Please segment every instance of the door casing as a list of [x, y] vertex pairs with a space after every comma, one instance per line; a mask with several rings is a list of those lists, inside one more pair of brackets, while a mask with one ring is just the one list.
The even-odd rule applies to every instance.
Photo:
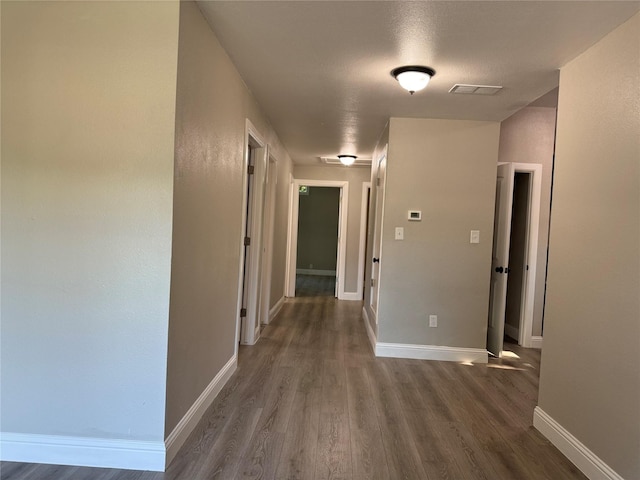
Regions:
[[[515, 177], [515, 173], [530, 173], [530, 183], [527, 218], [526, 251], [526, 262], [529, 268], [524, 273], [522, 304], [520, 309], [519, 332], [518, 344], [528, 348], [541, 345], [539, 338], [534, 346], [532, 331], [536, 285], [538, 250], [539, 222], [540, 218], [542, 179], [542, 164], [512, 163], [511, 175]], [[513, 182], [510, 193], [509, 202], [513, 199]], [[507, 162], [501, 162], [497, 165], [505, 165]], [[510, 226], [506, 234], [510, 236]], [[501, 321], [504, 323], [504, 316]]]
[[299, 187], [303, 185], [314, 187], [336, 187], [341, 189], [341, 197], [339, 209], [339, 221], [337, 267], [336, 279], [337, 283], [337, 299], [345, 300], [345, 283], [347, 227], [348, 214], [349, 186], [349, 181], [312, 180], [308, 179], [293, 179], [291, 186], [290, 196], [287, 259], [287, 282], [285, 290], [287, 297], [295, 297], [296, 269], [299, 208]]
[[[235, 354], [238, 355], [238, 347], [240, 343], [247, 344], [253, 344], [259, 339], [259, 328], [249, 328], [243, 332], [240, 312], [243, 306], [243, 295], [245, 275], [249, 276], [247, 297], [248, 299], [247, 312], [251, 311], [257, 314], [260, 289], [260, 248], [254, 248], [253, 261], [247, 263], [245, 272], [245, 252], [244, 239], [247, 234], [247, 217], [249, 177], [249, 171], [251, 148], [268, 148], [264, 138], [249, 119], [245, 119], [245, 135], [243, 161], [243, 194], [241, 222], [241, 235], [238, 242], [240, 252], [239, 257], [239, 270], [237, 294]], [[264, 170], [261, 175], [254, 175], [254, 188], [257, 183], [264, 182]], [[262, 216], [263, 202], [261, 202], [259, 207], [253, 209], [252, 216], [258, 215]], [[254, 243], [261, 245], [260, 235]], [[268, 150], [265, 155], [268, 157]], [[254, 201], [254, 206], [258, 205]]]

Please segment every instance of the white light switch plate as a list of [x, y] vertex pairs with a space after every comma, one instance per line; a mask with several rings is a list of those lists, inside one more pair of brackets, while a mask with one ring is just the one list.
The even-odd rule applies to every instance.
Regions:
[[395, 230], [395, 240], [403, 240], [404, 238], [404, 228], [402, 227], [396, 227]]
[[478, 230], [471, 230], [470, 235], [470, 243], [475, 244], [481, 243], [480, 242], [480, 231]]

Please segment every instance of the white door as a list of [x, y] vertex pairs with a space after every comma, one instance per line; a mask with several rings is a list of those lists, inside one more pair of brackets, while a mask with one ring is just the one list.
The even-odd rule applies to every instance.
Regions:
[[376, 324], [377, 322], [378, 308], [379, 286], [382, 246], [383, 208], [384, 210], [384, 194], [386, 167], [386, 152], [378, 161], [376, 181], [375, 185], [376, 191], [376, 203], [374, 227], [374, 235], [372, 249], [373, 254], [372, 265], [370, 304], [372, 310], [376, 315]]
[[495, 208], [492, 264], [487, 343], [487, 350], [499, 358], [502, 354], [503, 346], [507, 283], [508, 274], [510, 237], [513, 194], [514, 171], [513, 165], [511, 163], [498, 166], [496, 189], [496, 203]]
[[250, 198], [248, 230], [247, 234], [249, 246], [247, 250], [245, 263], [246, 267], [246, 315], [242, 320], [242, 343], [252, 345], [258, 339], [260, 323], [259, 312], [261, 271], [262, 236], [265, 176], [267, 161], [267, 148], [258, 148], [252, 151], [253, 163], [252, 183]]
[[271, 280], [273, 249], [274, 223], [276, 186], [277, 178], [276, 162], [270, 158], [265, 176], [264, 209], [262, 232], [261, 292], [260, 295], [259, 324], [269, 324], [269, 319]]

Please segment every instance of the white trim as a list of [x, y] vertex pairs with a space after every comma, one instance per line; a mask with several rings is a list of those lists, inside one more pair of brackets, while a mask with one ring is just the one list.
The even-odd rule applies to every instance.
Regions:
[[531, 342], [529, 348], [533, 348], [542, 349], [543, 343], [543, 337], [541, 336], [532, 336], [531, 338]]
[[269, 313], [269, 322], [273, 321], [280, 311], [285, 302], [285, 298], [283, 295], [270, 310]]
[[166, 467], [171, 462], [191, 433], [200, 421], [207, 410], [237, 368], [237, 357], [235, 354], [222, 368], [192, 405], [173, 430], [165, 440], [166, 452]]
[[345, 280], [347, 228], [349, 191], [349, 181], [343, 181], [321, 180], [301, 179], [293, 179], [292, 188], [290, 194], [289, 223], [288, 228], [287, 269], [288, 275], [286, 287], [286, 297], [295, 297], [295, 280], [297, 249], [297, 238], [299, 207], [299, 186], [302, 185], [321, 187], [335, 187], [341, 189], [341, 198], [339, 210], [339, 231], [337, 261], [337, 275], [336, 280], [338, 285], [338, 289], [337, 293], [338, 299], [344, 299], [344, 286]]
[[336, 276], [336, 271], [334, 270], [327, 270], [307, 269], [296, 269], [296, 274], [310, 275], [315, 276]]
[[505, 322], [504, 329], [504, 333], [515, 340], [518, 340], [519, 336], [519, 333], [518, 328], [511, 325]]
[[618, 474], [593, 452], [554, 419], [538, 406], [534, 408], [533, 423], [534, 427], [539, 431], [571, 461], [580, 470], [591, 480], [623, 480], [623, 477]]
[[161, 441], [144, 441], [48, 435], [1, 432], [0, 437], [1, 461], [81, 466], [138, 470], [165, 471], [165, 444]]
[[266, 144], [264, 139], [257, 129], [247, 117], [245, 120], [245, 130], [243, 152], [242, 208], [240, 217], [241, 219], [241, 235], [238, 242], [239, 254], [239, 270], [237, 294], [236, 323], [236, 332], [234, 348], [234, 357], [238, 355], [241, 331], [242, 320], [240, 316], [240, 311], [242, 307], [243, 299], [244, 268], [245, 260], [243, 240], [246, 235], [247, 211], [248, 170], [249, 162], [249, 142], [251, 138], [263, 148]]
[[379, 357], [387, 357], [417, 359], [445, 361], [480, 363], [488, 363], [488, 351], [483, 349], [441, 346], [429, 345], [421, 345], [386, 343], [376, 342], [375, 355]]
[[527, 246], [526, 261], [529, 266], [529, 270], [525, 272], [524, 293], [522, 301], [518, 343], [527, 348], [532, 348], [532, 338], [533, 320], [536, 285], [540, 209], [542, 181], [542, 164], [513, 163], [513, 174], [518, 173], [530, 173], [532, 176], [529, 195], [529, 207], [527, 223]]
[[360, 300], [364, 298], [364, 276], [365, 264], [367, 231], [368, 209], [368, 200], [367, 191], [371, 189], [371, 182], [362, 182], [361, 203], [361, 209], [360, 213], [361, 217], [360, 224], [359, 255], [358, 258], [358, 270], [357, 291]]
[[367, 333], [372, 349], [375, 355], [376, 347], [376, 335], [373, 331], [366, 308], [367, 307], [363, 306], [362, 313], [362, 317], [365, 323], [365, 326]]

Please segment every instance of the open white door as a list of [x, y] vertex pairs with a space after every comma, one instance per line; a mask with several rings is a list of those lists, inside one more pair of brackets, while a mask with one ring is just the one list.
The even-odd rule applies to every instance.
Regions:
[[374, 230], [374, 235], [372, 248], [373, 256], [372, 260], [371, 281], [370, 304], [372, 310], [376, 316], [376, 323], [378, 323], [378, 304], [379, 288], [380, 266], [382, 247], [382, 236], [383, 218], [386, 165], [386, 151], [379, 159], [377, 163], [377, 170], [376, 183], [372, 188], [376, 187], [376, 202]]
[[487, 341], [487, 350], [497, 357], [501, 356], [503, 347], [504, 328], [509, 257], [510, 235], [513, 195], [513, 187], [514, 175], [513, 164], [498, 165], [497, 174], [493, 245], [493, 255], [491, 275], [491, 283]]
[[260, 320], [259, 315], [260, 295], [262, 235], [263, 220], [265, 176], [268, 156], [266, 148], [257, 148], [252, 151], [252, 163], [253, 167], [251, 197], [249, 201], [249, 216], [247, 238], [244, 245], [248, 245], [246, 256], [246, 283], [245, 302], [246, 314], [242, 319], [241, 338], [242, 343], [251, 345], [255, 343], [259, 336]]
[[274, 219], [275, 209], [275, 200], [277, 177], [277, 162], [270, 157], [265, 175], [264, 209], [262, 239], [261, 286], [259, 316], [259, 323], [265, 325], [269, 323], [272, 264], [273, 254]]

